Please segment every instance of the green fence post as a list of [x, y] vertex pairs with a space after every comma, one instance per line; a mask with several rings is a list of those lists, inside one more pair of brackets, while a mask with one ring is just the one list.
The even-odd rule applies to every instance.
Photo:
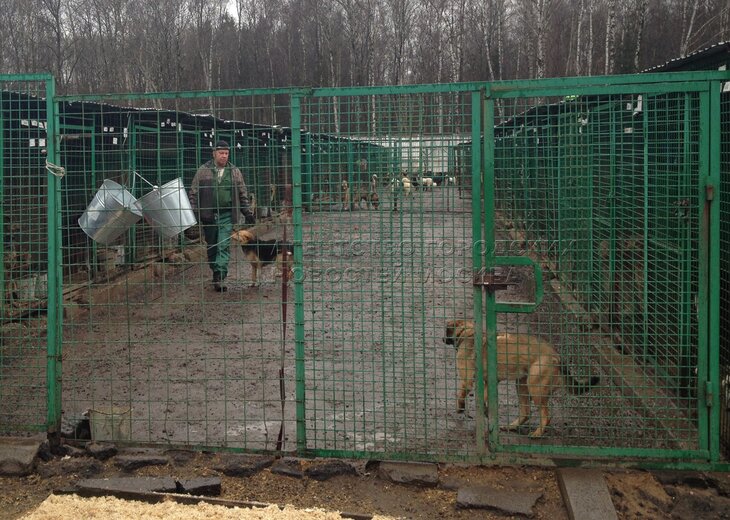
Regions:
[[[47, 391], [48, 395], [47, 410], [47, 429], [49, 440], [52, 446], [57, 446], [60, 441], [61, 411], [62, 345], [62, 311], [63, 307], [61, 242], [61, 200], [60, 179], [55, 173], [47, 170], [48, 187], [47, 194], [48, 199], [47, 218], [48, 225], [47, 268], [48, 281], [47, 328]], [[46, 80], [47, 160], [55, 164], [59, 164], [59, 156], [57, 148], [57, 128], [59, 128], [58, 103], [55, 99], [55, 80], [49, 76]]]
[[715, 462], [720, 461], [720, 403], [721, 405], [719, 364], [720, 352], [720, 212], [721, 158], [721, 105], [720, 101], [722, 82], [710, 82], [708, 139], [709, 151], [709, 170], [705, 188], [706, 204], [710, 204], [709, 210], [708, 293], [708, 344], [709, 378], [712, 396], [716, 396], [712, 401], [712, 406], [709, 411], [709, 443], [710, 461]]
[[[493, 100], [485, 100], [487, 93], [483, 90], [472, 92], [472, 234], [474, 246], [472, 254], [473, 269], [474, 273], [492, 266], [483, 262], [485, 249], [487, 259], [493, 255], [494, 233], [494, 211]], [[486, 312], [487, 339], [489, 346], [487, 353], [490, 369], [487, 384], [491, 384], [496, 378], [496, 364], [492, 362], [496, 357], [495, 343], [496, 337], [496, 315], [492, 311], [494, 307], [494, 294], [488, 292], [484, 304], [481, 286], [475, 286], [473, 294], [475, 325], [475, 347], [477, 371], [475, 384], [476, 432], [477, 454], [482, 455], [486, 454], [484, 404], [492, 411], [489, 418], [488, 433], [490, 440], [495, 440], [498, 427], [497, 418], [496, 391], [489, 391], [489, 403], [484, 403], [484, 380], [482, 350], [476, 346], [482, 345], [482, 325], [485, 308]], [[485, 213], [486, 222], [482, 223], [482, 213], [483, 209]], [[484, 208], [482, 206], [482, 192], [484, 196]], [[482, 162], [483, 157], [485, 163], [483, 169]], [[484, 223], [484, 238], [482, 229]], [[488, 133], [487, 128], [493, 131]]]
[[301, 134], [301, 97], [296, 95], [291, 97], [291, 121], [292, 143], [291, 147], [292, 161], [293, 206], [294, 260], [294, 290], [295, 300], [294, 305], [295, 349], [296, 409], [297, 449], [300, 454], [306, 452], [307, 446], [305, 378], [305, 329], [303, 273], [301, 269], [303, 257], [302, 244], [303, 237], [302, 220], [302, 157]]

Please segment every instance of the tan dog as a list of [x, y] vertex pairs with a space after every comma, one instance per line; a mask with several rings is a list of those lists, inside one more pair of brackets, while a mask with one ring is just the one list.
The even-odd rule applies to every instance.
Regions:
[[[519, 404], [519, 417], [507, 426], [507, 430], [515, 430], [529, 419], [531, 409], [530, 400], [540, 409], [540, 424], [529, 436], [533, 438], [541, 437], [550, 423], [549, 399], [554, 391], [563, 384], [577, 394], [584, 393], [599, 382], [597, 375], [582, 383], [574, 379], [562, 363], [559, 354], [550, 343], [532, 335], [513, 333], [497, 334], [497, 381], [512, 380], [516, 381]], [[457, 349], [457, 358], [456, 362], [460, 383], [457, 401], [457, 412], [463, 412], [465, 408], [465, 400], [473, 385], [476, 374], [474, 340], [475, 334], [473, 322], [466, 320], [449, 320], [443, 340], [446, 344], [453, 344]], [[487, 389], [487, 353], [485, 340], [482, 347], [482, 353], [484, 377], [484, 398], [485, 408], [488, 402]]]
[[258, 271], [267, 265], [275, 264], [277, 273], [285, 273], [282, 274], [287, 282], [293, 278], [293, 253], [291, 245], [275, 239], [271, 240], [265, 240], [258, 238], [251, 232], [247, 230], [240, 230], [234, 232], [231, 237], [232, 240], [240, 244], [246, 258], [250, 263], [252, 268], [252, 272], [251, 276], [252, 280], [251, 286], [258, 286]]
[[349, 186], [348, 182], [344, 179], [341, 183], [341, 199], [342, 205], [341, 209], [344, 211], [349, 211], [351, 206], [351, 198]]

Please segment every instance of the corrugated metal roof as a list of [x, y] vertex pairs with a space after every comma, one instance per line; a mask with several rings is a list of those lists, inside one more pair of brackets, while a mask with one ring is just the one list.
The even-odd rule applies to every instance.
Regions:
[[724, 54], [728, 54], [728, 61], [730, 61], [730, 41], [719, 42], [703, 49], [698, 50], [689, 54], [685, 57], [675, 58], [663, 64], [643, 70], [642, 73], [651, 72], [659, 72], [676, 70], [688, 68], [693, 69], [692, 65], [710, 58], [717, 58]]

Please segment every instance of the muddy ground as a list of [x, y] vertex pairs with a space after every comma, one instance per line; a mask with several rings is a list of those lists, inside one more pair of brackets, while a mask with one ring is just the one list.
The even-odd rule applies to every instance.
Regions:
[[[250, 477], [228, 477], [221, 473], [219, 455], [169, 451], [170, 464], [143, 468], [132, 473], [120, 470], [113, 460], [102, 462], [87, 458], [56, 458], [39, 464], [36, 473], [27, 477], [0, 478], [3, 492], [0, 496], [0, 518], [16, 519], [35, 508], [53, 491], [70, 487], [80, 479], [119, 476], [172, 476], [178, 478], [205, 476], [218, 476], [222, 478], [222, 498], [234, 501], [266, 503], [282, 506], [289, 504], [303, 509], [313, 507], [362, 515], [378, 514], [407, 519], [477, 519], [519, 517], [501, 511], [458, 508], [457, 503], [457, 488], [463, 486], [486, 486], [505, 491], [536, 492], [541, 495], [534, 506], [532, 519], [558, 520], [570, 518], [561, 496], [555, 471], [548, 468], [516, 466], [512, 467], [490, 467], [443, 465], [439, 468], [440, 484], [436, 487], [423, 487], [393, 483], [378, 477], [376, 468], [362, 461], [351, 461], [358, 474], [337, 476], [325, 481], [274, 474], [268, 468]], [[727, 518], [730, 510], [730, 479], [727, 474], [651, 472], [636, 470], [612, 470], [603, 474], [619, 519], [718, 519]], [[316, 461], [304, 461], [303, 468]]]
[[[305, 213], [301, 233], [302, 257], [293, 282], [283, 287], [274, 267], [262, 269], [258, 286], [250, 287], [251, 266], [234, 245], [226, 293], [213, 292], [201, 248], [193, 244], [150, 269], [98, 280], [94, 287], [114, 287], [114, 297], [77, 302], [76, 313], [64, 323], [63, 409], [71, 419], [88, 410], [129, 410], [128, 420], [121, 426], [132, 441], [255, 449], [311, 449], [343, 452], [408, 453], [417, 458], [424, 456], [469, 457], [479, 451], [473, 401], [467, 414], [455, 413], [456, 378], [454, 349], [442, 341], [446, 319], [474, 317], [471, 199], [459, 197], [456, 188], [442, 188], [399, 199], [398, 209], [385, 193], [379, 209], [354, 208], [348, 212], [334, 204]], [[561, 290], [546, 275], [544, 300], [534, 313], [499, 313], [498, 323], [501, 330], [529, 332], [551, 339], [577, 375], [599, 374], [602, 383], [590, 393], [579, 397], [557, 391], [551, 403], [551, 436], [538, 442], [525, 439], [535, 420], [516, 433], [500, 432], [501, 442], [509, 444], [576, 445], [691, 449], [696, 443], [695, 428], [674, 422], [677, 406], [658, 392], [648, 408], [625, 381], [614, 377], [597, 347], [606, 339], [563, 307]], [[510, 282], [497, 298], [524, 303], [534, 301], [536, 290], [532, 267], [505, 267], [501, 273]], [[518, 413], [514, 385], [500, 384], [498, 424], [512, 422]], [[292, 223], [280, 222], [267, 226], [264, 238], [293, 239]], [[500, 234], [508, 254], [518, 254], [508, 232]], [[304, 304], [295, 309], [295, 298]]]
[[[441, 341], [446, 319], [473, 316], [471, 199], [460, 197], [455, 188], [419, 192], [395, 205], [385, 192], [380, 208], [345, 211], [335, 205], [306, 213], [301, 231], [303, 259], [297, 280], [283, 287], [272, 266], [264, 269], [258, 287], [249, 287], [251, 268], [240, 251], [234, 247], [226, 294], [213, 291], [200, 247], [191, 241], [182, 252], [144, 269], [123, 273], [114, 268], [87, 286], [110, 289], [104, 296], [91, 291], [66, 303], [63, 361], [63, 414], [67, 426], [89, 411], [96, 411], [100, 428], [111, 406], [124, 413], [112, 436], [155, 445], [294, 451], [382, 458], [395, 454], [417, 460], [424, 457], [468, 460], [486, 448], [478, 440], [473, 397], [466, 415], [455, 412], [455, 350]], [[563, 306], [562, 288], [547, 276], [544, 303], [532, 314], [499, 314], [500, 329], [532, 332], [552, 340], [576, 372], [601, 375], [601, 386], [580, 398], [558, 391], [551, 401], [552, 425], [545, 439], [529, 440], [526, 435], [535, 425], [535, 418], [518, 433], [495, 432], [501, 444], [519, 446], [566, 446], [691, 449], [697, 444], [695, 427], [674, 420], [677, 404], [658, 393], [648, 405], [608, 366], [596, 347], [606, 339]], [[353, 510], [380, 510], [408, 518], [484, 518], [484, 513], [454, 511], [455, 491], [446, 489], [428, 490], [389, 485], [370, 475], [339, 477], [334, 484], [286, 479], [264, 472], [250, 480], [226, 480], [223, 492], [232, 499], [316, 505]], [[27, 387], [44, 388], [44, 351], [18, 347], [11, 357], [6, 335], [4, 371], [23, 384], [5, 387], [0, 413], [44, 417], [36, 394]], [[654, 517], [654, 511], [669, 511], [674, 499], [645, 472], [607, 474], [618, 511], [626, 510], [624, 518]], [[449, 468], [460, 478], [503, 486], [516, 473], [534, 480], [544, 492], [537, 518], [559, 518], [565, 514], [553, 472], [539, 468]], [[7, 500], [28, 506], [62, 483], [61, 477], [35, 477], [5, 483], [14, 490]], [[536, 293], [531, 269], [506, 269], [511, 284], [497, 296], [503, 300], [530, 302]], [[498, 425], [510, 423], [518, 413], [513, 385], [499, 386]], [[43, 323], [29, 320], [12, 334], [24, 341], [44, 341]], [[265, 238], [292, 239], [294, 230], [288, 222], [269, 224]], [[525, 253], [506, 228], [500, 236], [508, 254]], [[206, 461], [179, 471], [206, 471]], [[304, 303], [295, 310], [295, 297]]]

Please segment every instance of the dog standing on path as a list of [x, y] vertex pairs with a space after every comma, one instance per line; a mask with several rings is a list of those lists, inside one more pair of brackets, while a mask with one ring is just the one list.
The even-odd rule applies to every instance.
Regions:
[[349, 185], [346, 180], [341, 180], [341, 201], [342, 205], [341, 210], [344, 211], [349, 211], [351, 208], [351, 197]]
[[362, 202], [364, 201], [367, 209], [379, 209], [379, 197], [376, 191], [369, 191], [364, 185], [358, 193], [355, 199], [358, 209], [362, 208]]
[[250, 263], [252, 268], [251, 279], [252, 281], [250, 285], [253, 287], [258, 285], [258, 271], [267, 265], [275, 264], [277, 273], [282, 273], [282, 267], [286, 281], [292, 280], [293, 270], [293, 252], [291, 244], [285, 243], [276, 239], [264, 240], [257, 237], [248, 230], [240, 230], [233, 233], [231, 237], [233, 241], [240, 244], [246, 258]]
[[405, 197], [413, 195], [412, 194], [412, 184], [409, 178], [404, 174], [403, 174], [400, 180], [402, 187], [403, 193]]
[[[530, 434], [530, 438], [538, 438], [543, 436], [550, 422], [549, 399], [554, 391], [560, 386], [565, 385], [575, 394], [584, 393], [599, 383], [599, 378], [595, 375], [585, 382], [581, 382], [572, 377], [555, 349], [550, 343], [535, 336], [517, 333], [497, 334], [497, 381], [512, 380], [516, 381], [519, 406], [519, 417], [507, 426], [507, 430], [515, 430], [529, 420], [531, 409], [531, 400], [540, 410], [540, 425]], [[476, 354], [474, 346], [474, 322], [466, 320], [449, 320], [446, 325], [444, 343], [454, 345], [457, 349], [456, 365], [460, 383], [457, 400], [457, 412], [463, 412], [465, 408], [465, 400], [472, 388], [476, 374]], [[482, 351], [484, 382], [484, 403], [486, 408], [488, 401], [487, 390], [487, 352], [485, 339], [482, 345]]]
[[377, 175], [373, 174], [370, 181], [368, 186], [367, 191], [363, 188], [360, 193], [358, 197], [358, 207], [362, 206], [361, 205], [362, 201], [365, 201], [368, 208], [379, 209], [379, 197], [377, 191]]

